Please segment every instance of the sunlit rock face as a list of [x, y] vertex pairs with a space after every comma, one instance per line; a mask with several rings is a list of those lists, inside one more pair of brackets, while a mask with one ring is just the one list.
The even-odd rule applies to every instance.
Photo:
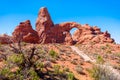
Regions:
[[22, 41], [30, 43], [38, 43], [39, 37], [38, 38], [38, 33], [34, 30], [32, 28], [31, 24], [29, 20], [28, 20], [24, 22], [22, 22], [17, 26], [12, 34], [13, 36], [14, 41], [17, 42], [17, 40], [21, 38]]
[[98, 43], [113, 43], [114, 42], [114, 38], [113, 40], [110, 35], [107, 31], [105, 32], [101, 32], [100, 28], [96, 27], [97, 26], [93, 27], [92, 27], [87, 24], [84, 25], [83, 24], [81, 30], [74, 31], [76, 32], [73, 34], [73, 39], [77, 41], [77, 43], [91, 43], [89, 42], [93, 43], [91, 42]]
[[[101, 32], [100, 28], [96, 27], [98, 26], [92, 27], [87, 24], [83, 25], [82, 25], [75, 22], [66, 22], [58, 24], [54, 24], [47, 9], [48, 8], [42, 7], [39, 12], [38, 15], [36, 22], [36, 30], [33, 30], [31, 24], [29, 20], [25, 21], [26, 22], [22, 22], [17, 26], [12, 34], [13, 36], [13, 40], [16, 41], [17, 41], [17, 37], [22, 37], [22, 41], [30, 43], [60, 43], [69, 45], [76, 44], [82, 44], [82, 43], [86, 44], [91, 42], [98, 43], [113, 43], [114, 41], [111, 37], [109, 33], [107, 31], [105, 32]], [[71, 36], [70, 30], [74, 28], [75, 28], [79, 29], [75, 31], [72, 37], [72, 34]]]
[[[79, 43], [86, 43], [91, 42], [102, 43], [107, 42], [105, 43], [109, 42], [107, 43], [113, 43], [114, 41], [111, 37], [110, 39], [110, 34], [107, 32], [101, 32], [100, 28], [96, 27], [97, 26], [93, 27], [89, 26], [88, 24], [82, 25], [79, 24], [75, 22], [67, 22], [58, 24], [54, 24], [52, 20], [51, 19], [50, 15], [47, 10], [47, 8], [43, 8], [45, 7], [41, 8], [39, 13], [38, 16], [36, 23], [36, 31], [38, 32], [39, 38], [39, 43], [58, 43], [73, 44], [74, 42]], [[78, 28], [78, 29], [73, 35], [73, 37], [71, 36], [70, 31], [73, 28]]]

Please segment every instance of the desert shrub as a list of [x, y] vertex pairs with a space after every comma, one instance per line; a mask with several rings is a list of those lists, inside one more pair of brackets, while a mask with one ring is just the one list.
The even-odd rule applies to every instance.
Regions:
[[65, 68], [63, 69], [65, 72], [69, 72], [70, 71], [69, 68]]
[[67, 80], [74, 80], [74, 74], [70, 72], [67, 74], [68, 78]]
[[58, 57], [58, 53], [53, 50], [51, 50], [50, 49], [49, 54], [52, 58], [57, 58]]
[[8, 68], [4, 68], [0, 70], [0, 74], [3, 75], [7, 76], [10, 72], [10, 69]]
[[55, 74], [59, 74], [60, 70], [60, 65], [54, 65], [54, 72]]
[[23, 54], [11, 54], [13, 55], [9, 56], [7, 61], [10, 62], [18, 64], [22, 64], [24, 61]]
[[41, 69], [39, 70], [42, 71], [44, 67], [44, 63], [40, 62], [36, 62], [36, 64], [35, 64], [37, 68]]
[[36, 71], [37, 65], [36, 66], [35, 62], [33, 58], [36, 58], [34, 56], [35, 48], [33, 48], [35, 47], [31, 48], [31, 50], [25, 53], [23, 53], [24, 51], [16, 53], [11, 54], [6, 57], [8, 59], [5, 60], [5, 64], [4, 69], [3, 67], [0, 71], [0, 75], [1, 75], [10, 80], [21, 80], [26, 79], [30, 77], [31, 80], [39, 80], [35, 78], [37, 78], [35, 75], [35, 73], [30, 75], [29, 70], [32, 68], [34, 68], [34, 73], [35, 71], [37, 75], [38, 72]]
[[88, 70], [90, 74], [94, 79], [95, 80], [114, 80], [110, 78], [112, 77], [108, 74], [111, 72], [106, 69], [98, 65], [94, 65], [93, 68]]
[[86, 70], [90, 73], [91, 77], [95, 80], [116, 80], [115, 77], [113, 77], [108, 69], [109, 68], [104, 67], [108, 65], [103, 65], [104, 63], [104, 61], [102, 57], [100, 56], [98, 56], [96, 62], [97, 60], [97, 64], [94, 64], [92, 68], [93, 69], [90, 69]]
[[30, 68], [29, 72], [28, 70], [30, 77], [30, 79], [33, 80], [39, 80], [39, 77], [33, 68]]
[[64, 70], [60, 69], [59, 72], [60, 75], [64, 75], [66, 72]]
[[[18, 69], [13, 72], [10, 67], [7, 67], [8, 65], [7, 66], [1, 69], [0, 71], [0, 75], [5, 76], [3, 77], [7, 80], [15, 80], [15, 79], [19, 80], [23, 80], [23, 74], [21, 74], [20, 69]], [[4, 79], [3, 78], [3, 80], [4, 80]]]
[[103, 64], [104, 62], [104, 58], [103, 60], [102, 56], [98, 55], [96, 61], [98, 64]]
[[[50, 58], [51, 59], [55, 62], [58, 57], [58, 52], [57, 54], [54, 50], [50, 50], [48, 55], [44, 53], [48, 53], [47, 50], [45, 52], [43, 48], [38, 48], [35, 46], [30, 46], [30, 48], [24, 48], [26, 44], [26, 46], [29, 45], [25, 43], [25, 45], [22, 43], [18, 43], [18, 46], [17, 43], [14, 45], [11, 44], [9, 48], [10, 48], [9, 52], [11, 53], [5, 56], [4, 62], [5, 60], [5, 65], [4, 67], [0, 69], [0, 78], [2, 80], [67, 80], [67, 73], [69, 72], [69, 68], [66, 69], [66, 71], [61, 68], [60, 65], [55, 65], [54, 67], [50, 67], [50, 61], [51, 62]], [[49, 65], [49, 68], [48, 69], [48, 65]], [[1, 78], [2, 75], [3, 78]], [[45, 77], [48, 76], [48, 78]], [[4, 55], [2, 56], [4, 57]], [[47, 69], [46, 67], [47, 66]], [[50, 68], [53, 68], [51, 69]]]

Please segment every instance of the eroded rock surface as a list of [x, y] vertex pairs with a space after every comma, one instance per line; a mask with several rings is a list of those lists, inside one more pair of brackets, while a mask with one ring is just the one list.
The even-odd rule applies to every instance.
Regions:
[[18, 38], [19, 40], [21, 37], [22, 41], [30, 43], [38, 43], [39, 37], [38, 38], [38, 33], [34, 30], [32, 28], [31, 24], [29, 20], [28, 20], [24, 22], [22, 22], [17, 26], [12, 34], [13, 36], [14, 41], [16, 42]]
[[38, 14], [38, 17], [36, 23], [36, 30], [38, 33], [39, 39], [39, 43], [44, 43], [48, 41], [46, 41], [47, 37], [47, 33], [49, 32], [50, 28], [54, 26], [54, 25], [48, 12], [47, 8], [43, 7], [44, 8], [41, 8]]
[[3, 44], [7, 44], [12, 43], [12, 37], [6, 34], [2, 34], [1, 36], [0, 34], [0, 43]]
[[[38, 18], [36, 24], [36, 29], [39, 35], [39, 40], [40, 38], [39, 42], [42, 43], [58, 43], [73, 44], [74, 42], [79, 43], [87, 43], [91, 42], [100, 43], [112, 43], [115, 41], [109, 36], [111, 35], [107, 32], [101, 32], [100, 28], [96, 27], [97, 26], [93, 27], [89, 26], [88, 24], [82, 25], [79, 24], [75, 22], [67, 22], [59, 24], [56, 24], [54, 25], [46, 8], [42, 8], [39, 13]], [[75, 32], [73, 36], [71, 36], [70, 31], [73, 28], [78, 28], [78, 31]]]
[[82, 26], [81, 30], [82, 31], [78, 30], [73, 34], [73, 39], [77, 41], [77, 43], [91, 43], [89, 42], [93, 43], [91, 42], [98, 43], [113, 43], [114, 41], [111, 37], [109, 33], [107, 31], [105, 32], [101, 32], [100, 28], [96, 27], [97, 26], [93, 27], [92, 27], [87, 24], [86, 24]]
[[[71, 45], [76, 43], [79, 44], [83, 44], [81, 43], [86, 44], [91, 42], [98, 43], [113, 43], [114, 41], [111, 37], [109, 33], [107, 32], [109, 31], [103, 32], [101, 32], [100, 28], [96, 27], [98, 26], [92, 27], [87, 24], [83, 25], [82, 25], [75, 22], [66, 22], [58, 24], [54, 24], [47, 9], [48, 8], [42, 7], [39, 12], [38, 15], [38, 17], [36, 21], [36, 30], [33, 30], [31, 24], [29, 20], [25, 21], [26, 22], [21, 22], [15, 29], [13, 33], [12, 33], [14, 41], [16, 41], [16, 43], [19, 38], [22, 38], [22, 41], [32, 43], [61, 43]], [[76, 28], [78, 29], [73, 35], [73, 37], [70, 32], [70, 31], [72, 28]]]

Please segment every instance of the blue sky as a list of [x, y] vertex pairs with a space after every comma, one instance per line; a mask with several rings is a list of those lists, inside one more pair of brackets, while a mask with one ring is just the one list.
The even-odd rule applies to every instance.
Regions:
[[0, 34], [5, 33], [10, 34], [12, 33], [14, 29], [19, 23], [20, 22], [24, 21], [28, 19], [30, 20], [34, 29], [35, 29], [35, 24], [38, 12], [40, 8], [44, 6], [48, 8], [49, 12], [51, 15], [52, 19], [54, 22], [55, 23], [59, 23], [69, 21], [73, 21], [77, 22], [81, 24], [86, 24], [86, 23], [92, 26], [96, 26], [96, 25], [101, 28], [102, 31], [104, 31], [108, 30], [111, 34], [112, 38], [114, 38], [118, 44], [119, 42], [120, 44], [120, 1], [118, 0], [1, 0], [0, 3]]

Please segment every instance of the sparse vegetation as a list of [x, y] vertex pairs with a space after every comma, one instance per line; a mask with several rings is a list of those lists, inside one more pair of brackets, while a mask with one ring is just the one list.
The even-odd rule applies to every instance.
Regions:
[[57, 58], [58, 57], [58, 53], [53, 50], [50, 50], [49, 53], [52, 58]]
[[103, 59], [100, 55], [98, 56], [96, 62], [97, 60], [97, 64], [94, 64], [92, 69], [89, 69], [88, 71], [93, 78], [95, 80], [115, 80], [115, 78], [111, 78], [111, 75], [108, 74], [111, 74], [109, 70], [106, 68], [105, 67], [103, 64], [104, 64], [104, 60]]
[[[38, 46], [35, 46], [28, 43], [24, 43], [26, 44], [20, 42], [18, 46], [17, 44], [19, 43], [11, 44], [9, 45], [11, 46], [6, 45], [9, 50], [8, 50], [10, 53], [9, 55], [7, 54], [6, 53], [7, 50], [3, 51], [4, 53], [5, 51], [5, 54], [0, 54], [1, 56], [1, 58], [4, 63], [4, 68], [3, 66], [0, 70], [0, 78], [4, 80], [4, 79], [7, 80], [7, 79], [10, 80], [17, 80], [15, 79], [20, 80], [42, 80], [40, 79], [47, 80], [49, 79], [54, 80], [58, 80], [62, 79], [67, 80], [68, 78], [69, 68], [63, 68], [59, 65], [54, 63], [58, 57], [58, 53], [53, 50], [50, 50], [50, 52], [47, 48], [40, 46], [42, 47]], [[30, 45], [32, 46], [29, 48], [24, 48], [27, 46]], [[56, 65], [51, 65], [51, 63], [55, 64]], [[75, 80], [75, 78], [72, 79]]]
[[[6, 79], [13, 80], [28, 80], [26, 79], [31, 80], [72, 80], [81, 79], [81, 74], [85, 79], [89, 77], [90, 77], [86, 71], [86, 65], [90, 65], [90, 68], [92, 64], [84, 61], [83, 60], [82, 58], [78, 57], [78, 55], [70, 49], [71, 48], [67, 46], [67, 47], [62, 45], [54, 44], [55, 45], [49, 44], [49, 45], [54, 47], [51, 48], [50, 49], [48, 45], [41, 45], [43, 44], [36, 45], [38, 44], [33, 44], [21, 42], [19, 44], [17, 43], [6, 45], [1, 44], [0, 53], [3, 53], [1, 54], [0, 55], [0, 61], [3, 61], [4, 63], [3, 67], [0, 67], [0, 78], [3, 79], [8, 80]], [[97, 63], [98, 65], [95, 65], [94, 64], [92, 69], [88, 70], [92, 77], [93, 78], [96, 80], [109, 80], [109, 77], [111, 76], [108, 75], [109, 71], [105, 69], [103, 69], [99, 66], [97, 66], [100, 64], [104, 64], [104, 62], [107, 62], [106, 59], [111, 58], [115, 60], [117, 61], [115, 62], [119, 62], [119, 52], [118, 52], [115, 54], [113, 54], [114, 51], [106, 46], [106, 45], [101, 48], [102, 47], [96, 48], [94, 50], [92, 54], [91, 51], [91, 47], [92, 46], [84, 45], [77, 45], [78, 47], [91, 57], [95, 59], [96, 59]], [[112, 66], [115, 68], [115, 69], [120, 71], [119, 69], [119, 65]], [[106, 54], [107, 50], [111, 50], [112, 53], [110, 54]], [[95, 46], [93, 45], [92, 45], [93, 48]], [[54, 48], [55, 46], [55, 50]], [[76, 75], [77, 73], [77, 77]], [[99, 52], [101, 53], [98, 53]]]
[[74, 74], [70, 72], [68, 74], [68, 80], [74, 80]]
[[54, 70], [55, 74], [59, 74], [60, 72], [60, 65], [54, 65]]
[[102, 68], [98, 65], [99, 66], [95, 65], [94, 65], [92, 69], [88, 70], [91, 75], [92, 76], [94, 80], [110, 80], [110, 76], [108, 75], [108, 71], [104, 68]]
[[96, 60], [97, 64], [103, 64], [104, 62], [104, 58], [103, 60], [102, 56], [98, 55]]

